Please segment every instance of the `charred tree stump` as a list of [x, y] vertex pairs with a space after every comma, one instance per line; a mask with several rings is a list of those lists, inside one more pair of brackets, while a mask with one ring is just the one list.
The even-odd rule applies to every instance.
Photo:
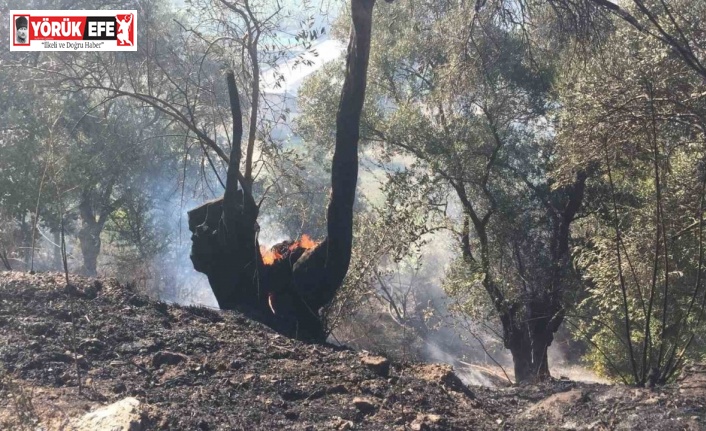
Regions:
[[232, 71], [227, 77], [233, 122], [233, 145], [229, 159], [225, 193], [223, 197], [189, 211], [189, 228], [193, 234], [191, 258], [195, 269], [207, 275], [212, 289], [221, 308], [238, 310], [288, 336], [315, 342], [325, 342], [326, 332], [319, 315], [320, 309], [332, 301], [348, 270], [351, 254], [353, 231], [353, 208], [358, 171], [358, 148], [360, 120], [365, 94], [374, 0], [351, 0], [353, 25], [348, 50], [346, 71], [336, 119], [337, 131], [332, 167], [332, 192], [327, 214], [327, 238], [313, 246], [306, 246], [302, 241], [279, 244], [269, 251], [277, 254], [277, 259], [265, 262], [258, 241], [259, 226], [257, 220], [259, 210], [251, 191], [251, 179], [240, 174], [241, 142], [243, 133], [242, 118], [238, 92]]

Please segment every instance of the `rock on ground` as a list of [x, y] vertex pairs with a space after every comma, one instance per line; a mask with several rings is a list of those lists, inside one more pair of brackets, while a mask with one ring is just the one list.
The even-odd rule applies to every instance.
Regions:
[[68, 428], [72, 431], [143, 431], [143, 425], [139, 408], [141, 403], [134, 397], [128, 397], [87, 414], [80, 418], [72, 421]]

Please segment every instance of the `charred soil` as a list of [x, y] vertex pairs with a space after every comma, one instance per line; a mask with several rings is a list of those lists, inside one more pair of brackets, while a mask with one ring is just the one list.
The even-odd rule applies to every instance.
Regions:
[[447, 365], [423, 364], [390, 364], [381, 358], [339, 347], [307, 344], [283, 337], [235, 312], [164, 304], [150, 300], [113, 280], [72, 277], [72, 286], [66, 288], [60, 275], [0, 272], [0, 429], [71, 429], [76, 420], [90, 411], [130, 397], [139, 400], [139, 417], [134, 430], [221, 430], [244, 429], [342, 430], [347, 429], [451, 430], [640, 429], [660, 430], [705, 429], [706, 377], [701, 367], [693, 366], [680, 383], [654, 390], [556, 380], [546, 384], [498, 389], [465, 386]]

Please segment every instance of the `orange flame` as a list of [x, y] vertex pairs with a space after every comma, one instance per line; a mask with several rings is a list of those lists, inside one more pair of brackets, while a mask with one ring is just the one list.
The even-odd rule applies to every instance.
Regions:
[[311, 239], [308, 235], [304, 234], [303, 234], [300, 240], [294, 243], [290, 246], [290, 250], [293, 250], [300, 247], [308, 250], [317, 246], [318, 244], [319, 243]]
[[280, 253], [275, 250], [267, 249], [263, 246], [261, 246], [260, 249], [264, 265], [272, 265], [275, 261], [280, 259], [283, 257]]
[[[268, 249], [264, 246], [260, 246], [260, 250], [262, 257], [264, 265], [272, 265], [278, 260], [282, 259], [285, 256], [275, 249]], [[311, 249], [317, 246], [320, 243], [311, 239], [308, 235], [304, 234], [299, 240], [292, 243], [288, 248], [289, 252], [292, 252], [299, 248], [307, 250]]]

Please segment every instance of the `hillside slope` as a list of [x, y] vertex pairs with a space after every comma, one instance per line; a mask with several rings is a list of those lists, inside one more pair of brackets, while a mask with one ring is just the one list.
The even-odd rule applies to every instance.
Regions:
[[[558, 381], [545, 385], [503, 389], [465, 388], [446, 365], [392, 364], [388, 372], [382, 359], [336, 347], [307, 345], [278, 335], [236, 313], [153, 302], [114, 281], [72, 277], [72, 287], [66, 290], [60, 274], [0, 273], [0, 429], [67, 429], [88, 411], [132, 396], [140, 401], [140, 418], [131, 430], [184, 430], [279, 429], [306, 430], [383, 429], [398, 430], [599, 429], [702, 429], [705, 418], [704, 393], [697, 378], [688, 392], [674, 385], [657, 391]], [[83, 388], [78, 392], [77, 363]]]

